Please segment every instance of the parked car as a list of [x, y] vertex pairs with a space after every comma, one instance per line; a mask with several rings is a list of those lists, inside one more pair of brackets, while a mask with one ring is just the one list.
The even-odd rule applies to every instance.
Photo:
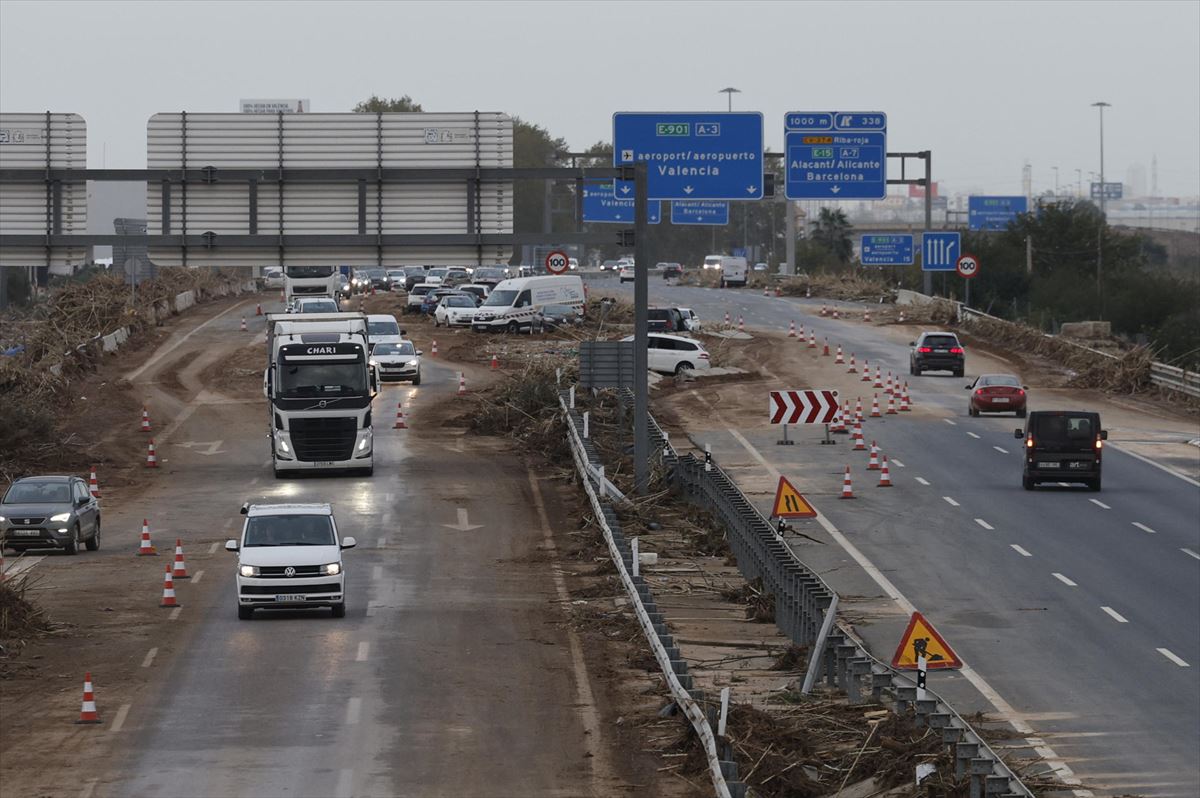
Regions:
[[393, 291], [404, 288], [407, 277], [407, 273], [405, 269], [401, 268], [392, 268], [386, 270], [388, 282], [388, 290]]
[[759, 262], [754, 264], [753, 269], [754, 272], [764, 273], [769, 271], [769, 267], [768, 263], [764, 262]]
[[91, 494], [85, 481], [75, 476], [32, 476], [14, 480], [0, 502], [0, 550], [7, 547], [19, 552], [29, 548], [57, 548], [69, 555], [77, 554], [81, 543], [90, 551], [96, 551], [100, 546], [101, 517], [99, 504]]
[[472, 282], [476, 284], [485, 285], [493, 288], [500, 282], [507, 278], [508, 274], [507, 268], [501, 267], [479, 267], [474, 270], [472, 274]]
[[481, 304], [491, 292], [491, 287], [485, 284], [471, 283], [456, 286], [460, 292], [469, 293], [477, 297], [479, 301], [477, 304]]
[[439, 285], [427, 283], [422, 283], [413, 286], [408, 292], [405, 309], [406, 313], [420, 312], [426, 295], [430, 292], [439, 288]]
[[577, 270], [579, 267], [579, 262], [577, 258], [573, 257], [568, 257], [568, 266], [569, 270]]
[[971, 392], [969, 401], [968, 412], [970, 416], [978, 416], [982, 413], [1001, 412], [1014, 412], [1017, 417], [1026, 418], [1027, 408], [1027, 386], [1023, 386], [1017, 376], [1006, 374], [985, 374], [978, 377], [965, 388]]
[[240, 538], [228, 540], [224, 548], [239, 555], [235, 573], [238, 617], [243, 620], [251, 619], [255, 609], [290, 609], [330, 607], [335, 618], [344, 617], [346, 608], [345, 576], [342, 559], [342, 550], [355, 547], [354, 537], [340, 538], [330, 504], [246, 504], [240, 510], [246, 518]]
[[365, 287], [368, 291], [373, 288], [379, 290], [388, 290], [390, 285], [386, 270], [382, 268], [369, 268], [364, 270], [364, 274], [368, 281]]
[[459, 293], [446, 296], [439, 301], [434, 312], [435, 326], [470, 326], [477, 309], [477, 298], [472, 295]]
[[443, 280], [443, 284], [447, 286], [454, 287], [471, 282], [471, 278], [470, 274], [465, 268], [457, 267], [450, 267], [447, 271], [446, 275]]
[[537, 325], [537, 316], [541, 308], [547, 305], [567, 305], [573, 307], [582, 307], [587, 297], [581, 277], [577, 275], [560, 275], [517, 278], [501, 282], [490, 294], [475, 316], [472, 329], [477, 332], [502, 332], [517, 333], [524, 329], [532, 331]]
[[439, 286], [443, 284], [448, 271], [447, 267], [435, 267], [426, 270], [425, 278], [425, 282]]
[[951, 332], [929, 331], [922, 333], [916, 341], [910, 343], [910, 373], [915, 376], [920, 376], [924, 371], [935, 370], [950, 370], [956, 377], [963, 377], [965, 370], [965, 350], [955, 334]]
[[[663, 373], [676, 374], [689, 370], [705, 370], [711, 367], [710, 356], [700, 343], [692, 339], [680, 336], [651, 333], [648, 337], [648, 366], [650, 370]], [[627, 336], [623, 341], [634, 341], [633, 336]]]
[[437, 287], [425, 295], [421, 304], [421, 313], [425, 315], [433, 315], [436, 311], [437, 306], [445, 297], [453, 295], [464, 296], [470, 296], [461, 294], [456, 289], [441, 287]]
[[425, 281], [426, 271], [423, 266], [409, 266], [404, 268], [405, 276], [404, 287], [406, 291], [411, 291], [414, 286]]
[[307, 297], [296, 299], [293, 306], [292, 313], [304, 314], [315, 313], [336, 313], [340, 312], [339, 304], [333, 299], [326, 297]]
[[1093, 491], [1101, 490], [1101, 475], [1103, 443], [1108, 437], [1107, 431], [1101, 428], [1099, 413], [1086, 411], [1033, 411], [1028, 414], [1025, 430], [1019, 428], [1014, 431], [1014, 438], [1024, 439], [1024, 450], [1022, 483], [1025, 490], [1032, 490], [1041, 482], [1083, 483]]
[[648, 308], [648, 330], [652, 332], [664, 332], [669, 333], [684, 332], [688, 330], [683, 314], [678, 308]]
[[552, 304], [543, 306], [540, 313], [540, 330], [555, 329], [579, 326], [583, 323], [582, 309], [565, 305], [558, 305]]
[[693, 309], [680, 307], [678, 310], [682, 316], [685, 327], [688, 332], [697, 332], [701, 331], [702, 327], [700, 318]]
[[407, 380], [417, 387], [421, 382], [420, 358], [423, 353], [410, 341], [403, 340], [397, 343], [381, 343], [376, 345], [371, 355], [371, 364], [378, 367], [381, 380]]

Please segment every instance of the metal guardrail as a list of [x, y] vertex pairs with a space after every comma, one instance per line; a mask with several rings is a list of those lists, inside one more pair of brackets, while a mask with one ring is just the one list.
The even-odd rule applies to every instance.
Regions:
[[1154, 384], [1184, 393], [1195, 398], [1200, 398], [1200, 372], [1190, 371], [1181, 368], [1160, 363], [1155, 362], [1151, 364], [1151, 380]]

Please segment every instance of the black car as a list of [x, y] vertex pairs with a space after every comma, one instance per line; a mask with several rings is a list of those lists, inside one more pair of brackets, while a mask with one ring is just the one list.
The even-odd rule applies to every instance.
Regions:
[[648, 323], [647, 327], [650, 332], [660, 332], [665, 333], [686, 332], [688, 328], [680, 311], [676, 308], [649, 308], [648, 313]]
[[583, 321], [582, 316], [577, 308], [565, 305], [546, 305], [541, 309], [540, 320], [542, 329], [548, 329], [567, 328], [581, 325]]
[[476, 267], [471, 275], [473, 283], [489, 286], [493, 288], [507, 278], [507, 269], [504, 267]]
[[683, 272], [683, 268], [681, 264], [677, 263], [666, 263], [664, 264], [660, 264], [663, 278], [666, 279], [678, 278], [682, 276]]
[[18, 551], [36, 547], [61, 549], [68, 555], [77, 554], [82, 543], [92, 552], [99, 548], [101, 523], [99, 503], [91, 494], [85, 480], [72, 476], [36, 476], [15, 480], [0, 502], [0, 548], [7, 547]]
[[1101, 429], [1099, 413], [1087, 411], [1033, 411], [1028, 414], [1025, 430], [1015, 429], [1014, 438], [1024, 439], [1024, 462], [1022, 483], [1025, 490], [1032, 490], [1041, 482], [1070, 483], [1083, 483], [1093, 491], [1100, 491], [1103, 442], [1108, 438], [1107, 430]]
[[963, 377], [965, 370], [965, 349], [953, 332], [923, 332], [915, 342], [910, 342], [910, 373], [915, 376], [920, 376], [924, 371], [937, 370], [951, 371], [956, 377]]

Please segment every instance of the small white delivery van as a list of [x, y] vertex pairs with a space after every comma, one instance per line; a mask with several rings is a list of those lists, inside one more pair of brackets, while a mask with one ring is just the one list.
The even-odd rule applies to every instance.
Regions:
[[477, 332], [509, 332], [514, 333], [524, 330], [532, 331], [540, 322], [540, 312], [545, 305], [564, 305], [583, 310], [586, 298], [582, 279], [576, 275], [534, 276], [500, 281], [475, 314], [471, 328]]

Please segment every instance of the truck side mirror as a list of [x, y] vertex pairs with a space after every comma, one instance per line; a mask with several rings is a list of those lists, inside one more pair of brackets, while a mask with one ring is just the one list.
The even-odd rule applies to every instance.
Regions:
[[264, 371], [263, 380], [263, 393], [266, 398], [272, 398], [273, 396], [272, 387], [273, 367], [269, 367]]
[[380, 372], [378, 366], [370, 366], [370, 387], [372, 394], [378, 392], [380, 380]]

